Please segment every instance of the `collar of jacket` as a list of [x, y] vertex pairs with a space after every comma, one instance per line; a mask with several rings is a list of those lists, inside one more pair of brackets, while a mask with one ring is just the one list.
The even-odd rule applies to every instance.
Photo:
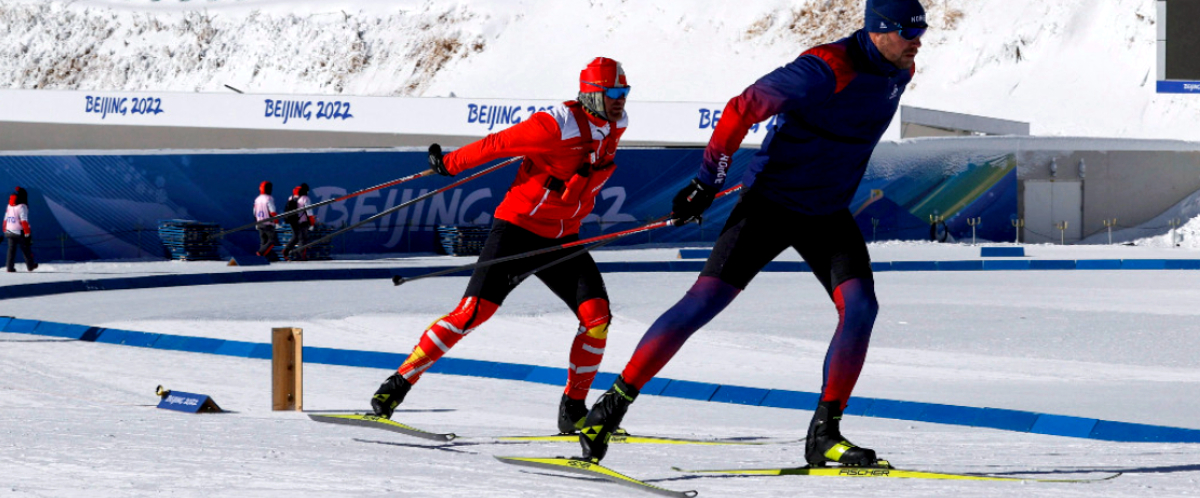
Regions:
[[599, 128], [603, 128], [606, 124], [610, 124], [615, 128], [615, 122], [607, 121], [592, 113], [588, 108], [578, 101], [572, 101], [575, 105], [579, 106], [590, 123]]
[[863, 62], [872, 73], [878, 74], [889, 77], [893, 77], [900, 73], [900, 69], [886, 59], [871, 40], [868, 33], [863, 29], [859, 29], [852, 37], [852, 44], [857, 46], [860, 52], [863, 56]]

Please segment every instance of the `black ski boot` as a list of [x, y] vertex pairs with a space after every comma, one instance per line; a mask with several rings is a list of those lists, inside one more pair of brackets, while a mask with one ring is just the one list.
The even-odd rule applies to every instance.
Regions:
[[588, 413], [588, 409], [585, 400], [577, 400], [569, 398], [565, 393], [560, 402], [558, 417], [558, 428], [561, 434], [574, 434], [582, 427]]
[[394, 373], [386, 379], [375, 393], [371, 400], [371, 405], [375, 415], [379, 417], [390, 419], [395, 409], [402, 401], [412, 386], [405, 378], [398, 373]]
[[842, 416], [840, 401], [823, 401], [819, 403], [809, 427], [805, 446], [807, 463], [814, 467], [824, 467], [827, 462], [833, 462], [846, 466], [873, 466], [881, 464], [873, 450], [859, 447], [848, 441], [840, 434], [840, 423]]
[[580, 441], [583, 452], [583, 459], [595, 462], [599, 462], [606, 454], [610, 438], [617, 430], [630, 405], [636, 398], [639, 393], [638, 389], [625, 383], [622, 377], [618, 377], [611, 388], [600, 397], [588, 413], [580, 432]]

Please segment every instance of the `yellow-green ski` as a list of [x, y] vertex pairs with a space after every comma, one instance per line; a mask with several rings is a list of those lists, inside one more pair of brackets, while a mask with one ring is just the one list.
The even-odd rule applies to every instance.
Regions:
[[430, 440], [446, 442], [454, 440], [458, 437], [452, 433], [437, 433], [426, 431], [404, 424], [373, 415], [365, 414], [350, 413], [346, 414], [309, 414], [310, 418], [315, 421], [329, 423], [381, 429]]
[[551, 458], [494, 456], [501, 462], [514, 465], [531, 467], [547, 470], [554, 470], [600, 478], [611, 482], [662, 496], [681, 498], [691, 498], [697, 496], [697, 491], [676, 491], [662, 488], [622, 474], [596, 463], [574, 458], [557, 457]]
[[676, 467], [671, 467], [676, 471], [691, 473], [750, 475], [775, 476], [792, 475], [874, 478], [898, 478], [987, 481], [1033, 482], [1056, 483], [1083, 483], [1110, 480], [1122, 474], [1119, 472], [1096, 478], [1057, 479], [1000, 476], [983, 474], [964, 474], [922, 471], [891, 468], [887, 461], [880, 461], [883, 465], [876, 467], [807, 467], [785, 468], [689, 470]]
[[[748, 441], [713, 439], [696, 439], [652, 436], [640, 436], [622, 433], [613, 433], [608, 443], [645, 444], [692, 445], [767, 445], [776, 443], [760, 441]], [[493, 438], [495, 441], [508, 442], [564, 442], [577, 443], [579, 439], [579, 434], [556, 434], [558, 435], [535, 436], [505, 436]]]

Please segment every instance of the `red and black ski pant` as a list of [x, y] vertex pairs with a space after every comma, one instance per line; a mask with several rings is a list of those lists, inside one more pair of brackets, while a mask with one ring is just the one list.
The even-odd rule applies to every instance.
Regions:
[[[584, 253], [533, 274], [576, 313], [579, 324], [569, 355], [568, 378], [565, 394], [574, 399], [582, 399], [586, 396], [602, 360], [611, 318], [606, 289], [600, 271], [590, 254]], [[517, 278], [581, 248], [571, 248], [531, 257], [523, 258], [476, 269], [472, 275], [464, 296], [455, 310], [434, 322], [425, 332], [411, 354], [397, 371], [411, 382], [415, 382], [419, 376], [460, 340], [491, 317], [506, 298], [520, 283]], [[578, 234], [555, 239], [542, 237], [507, 221], [496, 220], [485, 243], [480, 262], [578, 241]]]

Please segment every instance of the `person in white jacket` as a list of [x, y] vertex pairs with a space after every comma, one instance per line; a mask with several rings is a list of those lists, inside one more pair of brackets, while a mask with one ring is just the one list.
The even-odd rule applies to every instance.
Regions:
[[255, 199], [253, 211], [256, 221], [261, 222], [256, 225], [260, 238], [260, 245], [256, 254], [271, 259], [277, 259], [272, 250], [278, 243], [276, 229], [277, 223], [273, 221], [262, 221], [277, 215], [272, 192], [272, 183], [264, 180], [260, 185], [260, 195]]
[[31, 231], [28, 219], [27, 191], [23, 188], [18, 186], [10, 196], [3, 223], [2, 230], [8, 245], [6, 263], [6, 272], [15, 272], [15, 260], [17, 248], [20, 247], [24, 257], [26, 266], [28, 271], [34, 271], [38, 266], [33, 257], [31, 245]]

